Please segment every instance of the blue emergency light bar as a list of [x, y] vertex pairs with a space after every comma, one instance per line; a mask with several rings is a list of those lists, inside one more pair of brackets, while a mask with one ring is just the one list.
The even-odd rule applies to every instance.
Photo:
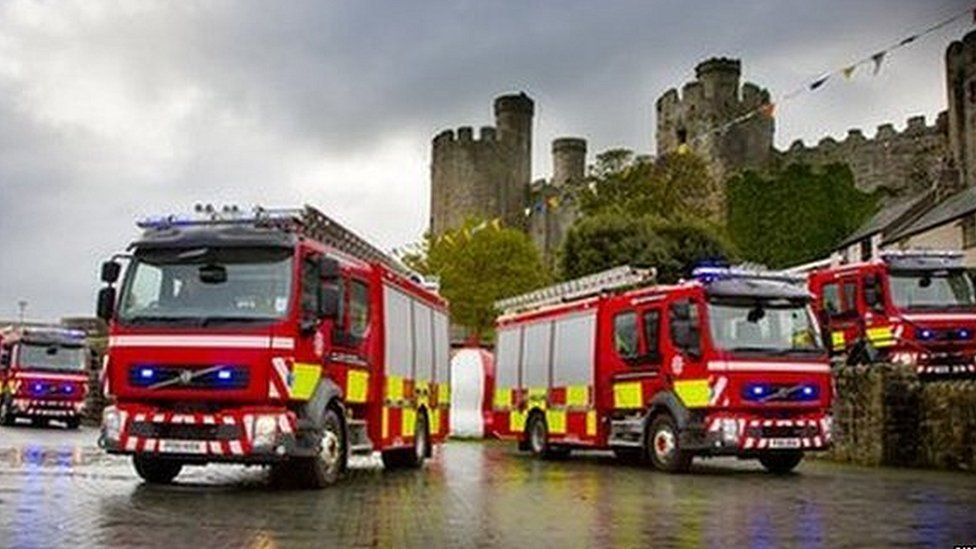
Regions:
[[706, 284], [720, 280], [741, 279], [745, 279], [764, 280], [797, 284], [805, 282], [804, 277], [793, 274], [777, 271], [768, 271], [755, 268], [724, 266], [704, 266], [695, 268], [692, 272], [692, 277]]

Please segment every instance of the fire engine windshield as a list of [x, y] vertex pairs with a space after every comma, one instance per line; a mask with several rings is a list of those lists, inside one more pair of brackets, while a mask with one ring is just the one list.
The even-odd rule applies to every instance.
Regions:
[[976, 305], [976, 293], [972, 277], [963, 270], [944, 270], [942, 271], [893, 271], [890, 277], [891, 293], [895, 305], [902, 309], [949, 309], [961, 307], [971, 307]]
[[710, 332], [714, 344], [718, 349], [733, 352], [771, 354], [806, 353], [823, 353], [818, 328], [805, 302], [800, 300], [753, 298], [711, 298], [708, 307]]
[[34, 343], [24, 343], [19, 348], [18, 363], [21, 368], [30, 369], [79, 371], [84, 370], [86, 365], [85, 348], [80, 346], [46, 345]]
[[128, 270], [119, 301], [119, 321], [128, 324], [185, 323], [204, 325], [234, 322], [258, 322], [281, 318], [287, 314], [292, 280], [292, 251], [287, 249], [237, 248], [195, 248], [197, 249], [155, 250], [138, 253]]

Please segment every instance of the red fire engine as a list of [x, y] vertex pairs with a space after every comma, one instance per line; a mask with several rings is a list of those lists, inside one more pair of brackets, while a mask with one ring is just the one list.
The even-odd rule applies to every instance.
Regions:
[[498, 437], [518, 440], [521, 447], [540, 457], [563, 456], [575, 448], [611, 449], [624, 459], [647, 458], [658, 468], [672, 473], [688, 470], [693, 456], [727, 455], [757, 459], [772, 472], [790, 472], [801, 460], [805, 451], [824, 450], [830, 443], [832, 389], [828, 359], [809, 305], [811, 295], [794, 280], [768, 273], [726, 268], [697, 269], [694, 279], [674, 285], [652, 285], [653, 271], [621, 267], [499, 302], [498, 333], [494, 427]]
[[0, 425], [13, 425], [18, 417], [29, 418], [35, 424], [52, 420], [62, 420], [71, 430], [79, 427], [88, 391], [89, 373], [88, 369], [89, 359], [84, 332], [53, 326], [33, 327], [8, 327], [0, 330]]
[[976, 294], [973, 280], [962, 265], [962, 254], [958, 252], [904, 251], [883, 253], [880, 260], [814, 270], [809, 275], [809, 286], [815, 297], [815, 308], [830, 337], [832, 352], [847, 353], [850, 360], [878, 359], [913, 365], [922, 377], [974, 376], [976, 369]]
[[418, 467], [447, 434], [449, 417], [448, 305], [425, 282], [402, 265], [312, 207], [295, 210], [216, 211], [208, 206], [187, 217], [171, 216], [139, 222], [145, 233], [129, 246], [129, 263], [117, 297], [114, 285], [122, 268], [114, 258], [102, 266], [102, 280], [108, 284], [99, 294], [99, 316], [111, 321], [103, 388], [114, 401], [104, 412], [101, 445], [111, 453], [132, 455], [137, 473], [149, 482], [168, 483], [187, 465], [221, 462], [270, 465], [273, 478], [318, 488], [335, 482], [346, 467], [348, 454], [380, 451], [386, 467]]

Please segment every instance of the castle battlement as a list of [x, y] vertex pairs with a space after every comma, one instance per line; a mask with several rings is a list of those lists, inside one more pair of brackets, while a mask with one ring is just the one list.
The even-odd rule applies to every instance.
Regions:
[[801, 138], [793, 141], [786, 152], [791, 153], [810, 152], [819, 149], [831, 150], [855, 147], [861, 148], [882, 145], [890, 146], [892, 141], [915, 141], [929, 137], [945, 139], [947, 120], [947, 113], [943, 111], [937, 117], [934, 123], [929, 125], [924, 115], [913, 116], [906, 119], [903, 130], [898, 131], [893, 123], [878, 124], [872, 137], [867, 137], [862, 129], [858, 128], [849, 129], [845, 138], [839, 140], [831, 136], [826, 136], [820, 139], [816, 145], [808, 146]]
[[497, 131], [495, 127], [489, 126], [484, 126], [479, 129], [477, 137], [475, 137], [473, 128], [469, 126], [463, 126], [453, 130], [445, 130], [437, 134], [432, 141], [434, 148], [452, 146], [463, 143], [488, 143], [495, 144], [498, 140]]

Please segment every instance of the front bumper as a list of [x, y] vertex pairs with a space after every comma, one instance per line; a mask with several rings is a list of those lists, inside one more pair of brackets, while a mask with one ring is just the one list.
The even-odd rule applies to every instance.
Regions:
[[971, 378], [976, 377], [976, 354], [971, 351], [945, 350], [932, 350], [927, 352], [915, 351], [892, 351], [888, 357], [891, 362], [915, 367], [916, 372], [922, 379], [940, 379]]
[[58, 419], [72, 419], [80, 416], [84, 412], [85, 404], [84, 400], [59, 400], [24, 398], [13, 397], [10, 402], [12, 414], [22, 417], [34, 417]]
[[716, 413], [708, 416], [699, 427], [686, 430], [682, 442], [685, 448], [704, 455], [730, 455], [745, 457], [768, 451], [797, 450], [802, 451], [824, 451], [830, 447], [832, 440], [831, 436], [832, 420], [828, 414], [810, 414], [786, 418], [771, 418], [753, 414], [739, 413]]
[[139, 405], [118, 405], [107, 407], [103, 415], [102, 432], [99, 445], [111, 454], [148, 454], [190, 462], [212, 462], [271, 463], [297, 455], [304, 455], [304, 450], [298, 443], [295, 414], [281, 407], [247, 407], [221, 410], [213, 413], [184, 412], [158, 409]]

